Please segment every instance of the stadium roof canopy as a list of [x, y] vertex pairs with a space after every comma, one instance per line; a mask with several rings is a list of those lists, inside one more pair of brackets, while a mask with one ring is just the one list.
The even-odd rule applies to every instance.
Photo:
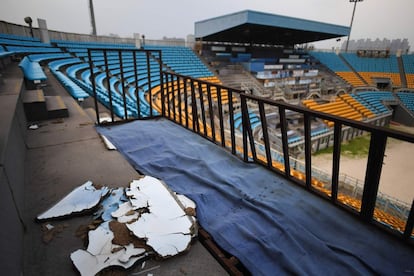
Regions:
[[248, 10], [238, 12], [205, 20], [199, 21], [195, 23], [195, 35], [196, 39], [204, 41], [262, 44], [275, 45], [291, 45], [300, 44], [340, 37], [348, 36], [350, 31], [349, 27], [331, 24], [272, 14]]

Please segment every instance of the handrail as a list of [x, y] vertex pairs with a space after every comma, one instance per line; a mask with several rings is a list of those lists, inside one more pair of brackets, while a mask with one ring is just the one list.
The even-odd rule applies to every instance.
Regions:
[[[227, 150], [247, 162], [255, 162], [279, 174], [309, 191], [329, 200], [335, 205], [342, 207], [362, 219], [398, 236], [408, 242], [413, 243], [414, 211], [414, 201], [405, 216], [406, 220], [399, 218], [392, 218], [398, 225], [384, 221], [384, 211], [377, 208], [377, 198], [380, 204], [386, 205], [389, 198], [383, 201], [378, 191], [386, 143], [389, 137], [414, 144], [414, 135], [398, 131], [313, 110], [300, 106], [247, 94], [240, 90], [183, 75], [162, 71], [161, 51], [158, 52], [159, 75], [155, 76], [150, 69], [153, 50], [88, 49], [92, 83], [95, 99], [97, 119], [99, 125], [99, 114], [93, 64], [91, 56], [92, 51], [103, 51], [106, 61], [108, 51], [131, 51], [135, 56], [137, 52], [144, 52], [146, 56], [148, 90], [146, 98], [150, 104], [151, 112], [149, 118], [157, 117], [153, 114], [159, 112], [164, 117], [200, 135]], [[342, 129], [352, 128], [371, 135], [366, 174], [362, 188], [362, 199], [356, 200], [339, 189], [343, 176], [339, 173]], [[315, 117], [333, 123], [333, 166], [331, 175], [322, 175], [312, 167], [312, 147], [311, 122]], [[304, 162], [293, 159], [288, 142], [288, 112], [292, 112], [304, 119]], [[275, 158], [268, 130], [268, 117], [266, 112], [279, 113], [279, 124], [281, 131], [281, 158]], [[261, 125], [264, 149], [258, 149], [259, 144], [254, 135], [249, 115], [253, 108], [259, 115], [259, 127]], [[126, 108], [125, 86], [116, 99], [118, 102], [109, 104], [113, 124], [114, 123], [113, 104], [122, 104]], [[235, 107], [240, 106], [242, 117], [241, 134], [235, 127]], [[124, 122], [134, 119], [144, 119], [140, 116], [131, 116], [124, 110], [124, 118], [119, 118], [117, 122]], [[159, 85], [153, 89], [151, 80], [158, 76]], [[107, 74], [108, 88], [110, 73], [106, 65], [103, 74]], [[408, 206], [397, 201], [394, 209]], [[123, 80], [122, 65], [120, 65], [120, 79]], [[109, 98], [117, 91], [108, 90]], [[142, 88], [135, 82], [135, 92]], [[360, 189], [357, 181], [355, 188], [358, 194]]]
[[[193, 120], [194, 127], [189, 128], [213, 142], [226, 148], [232, 149], [232, 153], [246, 161], [258, 163], [298, 184], [313, 193], [320, 195], [328, 199], [334, 204], [342, 207], [366, 221], [372, 223], [405, 239], [412, 236], [413, 226], [413, 208], [406, 203], [394, 200], [390, 197], [384, 197], [378, 190], [383, 160], [387, 139], [392, 138], [408, 142], [414, 143], [414, 135], [395, 130], [373, 125], [365, 122], [355, 121], [283, 102], [267, 99], [215, 84], [172, 73], [164, 73], [164, 77], [173, 82], [183, 79], [192, 92], [189, 98], [192, 112], [177, 117], [190, 116]], [[339, 184], [343, 183], [345, 176], [339, 173], [341, 138], [342, 128], [353, 128], [371, 135], [370, 147], [365, 180], [361, 183], [355, 179], [355, 191], [359, 191], [359, 186], [362, 186], [362, 199], [353, 201], [348, 207], [346, 201], [352, 199], [351, 195], [344, 195], [339, 189]], [[320, 187], [323, 181], [317, 171], [311, 166], [311, 136], [310, 121], [313, 117], [334, 122], [334, 138], [333, 169], [331, 174], [324, 174], [325, 182], [327, 177], [331, 185], [327, 188]], [[301, 114], [305, 121], [305, 162], [293, 159], [289, 151], [287, 135], [287, 121], [286, 114], [288, 110]], [[270, 143], [267, 132], [266, 113], [266, 107], [278, 108], [280, 117], [280, 124], [282, 131], [282, 162], [274, 160]], [[406, 211], [401, 212], [407, 220], [403, 222], [401, 217], [395, 217], [399, 222], [398, 227], [388, 223], [393, 229], [387, 226], [387, 222], [383, 220], [384, 210], [377, 209], [377, 197], [379, 202], [392, 202], [395, 209], [402, 208]], [[249, 118], [253, 102], [259, 107], [260, 119], [263, 135], [264, 150], [258, 151], [257, 147], [258, 141], [254, 138]], [[233, 90], [232, 96], [227, 104], [217, 102], [213, 104], [214, 115], [218, 122], [212, 121], [211, 104], [202, 97], [211, 99], [210, 90], [221, 90]], [[171, 113], [166, 117], [179, 124], [181, 123], [172, 115], [179, 109], [173, 107], [172, 99], [179, 97], [178, 86], [167, 86], [165, 92], [170, 100], [167, 108]], [[242, 120], [242, 133], [241, 137], [235, 133], [234, 116], [230, 107], [236, 101], [241, 104]], [[228, 125], [231, 135], [231, 139], [217, 134], [218, 125]], [[216, 126], [216, 132], [214, 136], [209, 131], [202, 131], [210, 126]], [[221, 110], [229, 110], [225, 115], [217, 111], [219, 105]], [[207, 117], [207, 126], [203, 114]], [[348, 176], [347, 182], [352, 181]], [[204, 85], [209, 89], [203, 89]]]
[[[91, 73], [92, 91], [93, 94], [97, 120], [97, 124], [103, 124], [100, 119], [98, 99], [103, 99], [101, 103], [107, 107], [110, 113], [111, 123], [114, 123], [116, 120], [120, 122], [144, 117], [149, 118], [157, 117], [154, 111], [154, 107], [152, 103], [152, 92], [153, 88], [151, 82], [154, 77], [154, 72], [151, 68], [151, 60], [156, 60], [159, 70], [155, 69], [158, 75], [162, 76], [162, 59], [161, 50], [126, 49], [118, 48], [87, 48], [89, 67]], [[141, 53], [145, 54], [145, 66], [147, 82], [146, 87], [146, 93], [150, 94], [149, 110], [149, 114], [143, 115], [141, 108], [141, 99], [138, 95], [139, 91], [143, 89], [138, 82], [138, 74], [142, 71], [138, 67], [137, 53]], [[119, 92], [111, 89], [110, 81], [111, 73], [108, 62], [109, 58], [108, 53], [115, 53], [119, 63], [120, 72], [118, 77], [122, 84], [122, 88]], [[123, 57], [128, 53], [132, 55], [132, 63], [135, 64], [134, 69], [130, 74], [132, 75], [134, 89], [135, 93], [134, 97], [127, 96], [129, 84], [125, 83], [124, 64], [131, 61], [126, 61]], [[102, 53], [103, 57], [103, 66], [100, 66], [99, 73], [103, 73], [106, 80], [104, 89], [98, 90], [96, 82], [94, 69], [96, 69], [93, 62], [93, 54]], [[104, 92], [103, 97], [98, 97], [98, 92]], [[160, 83], [163, 87], [163, 78], [160, 78]], [[131, 102], [132, 98], [136, 99], [135, 103]], [[114, 101], [117, 97], [118, 102]], [[117, 115], [119, 119], [115, 117]]]

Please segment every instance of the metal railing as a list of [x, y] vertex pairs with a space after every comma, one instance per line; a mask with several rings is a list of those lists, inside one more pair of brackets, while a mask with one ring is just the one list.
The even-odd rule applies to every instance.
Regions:
[[[137, 119], [150, 118], [159, 116], [154, 109], [152, 102], [153, 90], [154, 86], [158, 86], [163, 87], [162, 68], [162, 56], [160, 50], [123, 49], [114, 48], [90, 48], [88, 51], [88, 58], [91, 82], [98, 125], [102, 123], [100, 119], [100, 105], [105, 106], [110, 113], [111, 124], [116, 121], [120, 122]], [[96, 75], [103, 74], [102, 82], [97, 82]], [[119, 83], [118, 88], [112, 83]]]
[[[237, 155], [247, 162], [254, 162], [260, 164], [294, 182], [311, 192], [329, 200], [334, 204], [344, 208], [367, 222], [373, 223], [385, 230], [412, 242], [414, 219], [414, 202], [406, 211], [407, 216], [405, 222], [399, 217], [394, 218], [400, 220], [398, 225], [388, 223], [384, 216], [392, 216], [377, 208], [384, 205], [382, 196], [377, 198], [381, 194], [378, 190], [381, 172], [387, 139], [392, 138], [407, 142], [414, 143], [414, 136], [409, 134], [361, 122], [351, 120], [311, 110], [298, 106], [262, 98], [257, 96], [246, 94], [241, 91], [184, 76], [171, 73], [164, 73], [165, 92], [165, 117], [201, 135], [207, 139], [221, 146], [229, 149], [233, 154]], [[363, 181], [362, 192], [358, 189], [361, 199], [355, 198], [356, 190], [354, 189], [348, 194], [340, 190], [340, 184], [345, 183], [344, 177], [339, 171], [341, 151], [342, 131], [346, 126], [371, 135], [365, 181]], [[312, 155], [311, 122], [314, 118], [334, 122], [333, 166], [331, 175], [324, 174], [325, 179], [319, 180], [320, 175], [312, 167]], [[293, 159], [289, 151], [287, 134], [288, 122], [286, 114], [288, 110], [293, 111], [302, 115], [304, 124], [304, 162]], [[277, 110], [279, 113], [279, 120], [282, 136], [282, 160], [273, 160], [272, 155], [273, 150], [270, 142], [266, 114]], [[249, 117], [249, 113], [258, 106], [259, 113], [264, 147], [259, 154], [257, 137], [253, 133]], [[236, 129], [235, 122], [240, 112], [242, 121], [241, 131]], [[241, 111], [236, 112], [233, 107], [240, 105]], [[396, 202], [396, 206], [406, 206], [401, 202]], [[327, 182], [326, 177], [331, 177]], [[226, 101], [222, 101], [225, 95]]]
[[[156, 113], [198, 134], [238, 156], [246, 162], [255, 162], [284, 177], [313, 193], [318, 195], [345, 209], [365, 221], [372, 223], [412, 244], [413, 243], [414, 209], [414, 200], [409, 209], [405, 220], [400, 218], [391, 222], [384, 218], [384, 214], [378, 207], [387, 203], [377, 202], [380, 179], [387, 139], [392, 138], [414, 144], [414, 135], [401, 132], [308, 109], [302, 107], [247, 94], [242, 91], [203, 80], [168, 72], [162, 72], [162, 64], [161, 53], [157, 56], [160, 70], [159, 74], [160, 80], [156, 90], [153, 94], [151, 84], [146, 91], [146, 98], [151, 106], [152, 111], [149, 118], [153, 118]], [[341, 157], [341, 141], [342, 129], [347, 127], [353, 128], [370, 135], [370, 143], [366, 170], [360, 199], [356, 199], [339, 188], [342, 177], [339, 169]], [[316, 170], [312, 170], [312, 148], [311, 129], [312, 123], [316, 118], [334, 123], [332, 166], [331, 179], [318, 179], [319, 175]], [[300, 115], [303, 120], [304, 154], [304, 162], [295, 162], [291, 155], [288, 144], [288, 134], [289, 124], [287, 111]], [[269, 127], [270, 123], [279, 125], [281, 132], [281, 158], [274, 158], [274, 152], [269, 134]], [[254, 136], [250, 120], [250, 114], [253, 110], [258, 110], [260, 119], [261, 135], [261, 149], [258, 150], [258, 138]], [[139, 114], [134, 117], [129, 116], [126, 112], [123, 117], [118, 120], [122, 122], [142, 118]], [[268, 121], [267, 114], [274, 114], [275, 112], [279, 115], [276, 123]], [[144, 51], [146, 56], [146, 66], [150, 68], [151, 53]], [[94, 68], [91, 56], [92, 49], [88, 52], [91, 72]], [[122, 74], [122, 65], [120, 65], [120, 82], [125, 83]], [[148, 69], [148, 83], [154, 83], [150, 80], [153, 76]], [[106, 74], [109, 88], [110, 72], [106, 69]], [[135, 81], [136, 91], [143, 88], [139, 86], [139, 81]], [[125, 89], [121, 90], [122, 97], [126, 102]], [[96, 92], [96, 86], [92, 78], [93, 87]], [[107, 49], [100, 49], [100, 51], [112, 51]], [[132, 50], [133, 54], [141, 50]], [[106, 61], [108, 55], [104, 55]]]

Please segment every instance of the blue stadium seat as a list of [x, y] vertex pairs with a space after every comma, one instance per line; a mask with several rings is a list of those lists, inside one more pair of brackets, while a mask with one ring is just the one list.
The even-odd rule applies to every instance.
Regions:
[[31, 61], [41, 62], [47, 60], [54, 59], [69, 58], [72, 56], [68, 53], [48, 53], [44, 54], [31, 54], [28, 56]]
[[73, 81], [68, 77], [61, 72], [59, 71], [52, 71], [57, 78], [65, 88], [71, 95], [74, 98], [78, 100], [88, 98], [89, 94], [87, 93]]
[[47, 78], [43, 70], [38, 62], [34, 62], [30, 61], [28, 57], [24, 57], [22, 61], [19, 64], [19, 66], [23, 72], [25, 78], [30, 81], [38, 82], [45, 81]]
[[350, 72], [351, 70], [342, 60], [337, 54], [330, 52], [310, 52], [310, 54], [321, 62], [334, 72]]

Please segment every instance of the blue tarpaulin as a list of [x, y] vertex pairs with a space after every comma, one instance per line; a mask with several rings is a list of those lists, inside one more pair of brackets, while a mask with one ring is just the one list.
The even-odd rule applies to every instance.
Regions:
[[353, 216], [298, 186], [258, 165], [244, 162], [224, 149], [166, 119], [138, 121], [117, 126], [99, 127], [98, 131], [106, 136], [138, 171], [164, 180], [174, 191], [184, 194], [195, 201], [197, 205], [197, 217], [201, 225], [223, 249], [237, 257], [253, 275], [368, 275], [372, 274], [389, 275], [400, 275], [414, 270], [414, 249], [374, 227], [360, 221]]

